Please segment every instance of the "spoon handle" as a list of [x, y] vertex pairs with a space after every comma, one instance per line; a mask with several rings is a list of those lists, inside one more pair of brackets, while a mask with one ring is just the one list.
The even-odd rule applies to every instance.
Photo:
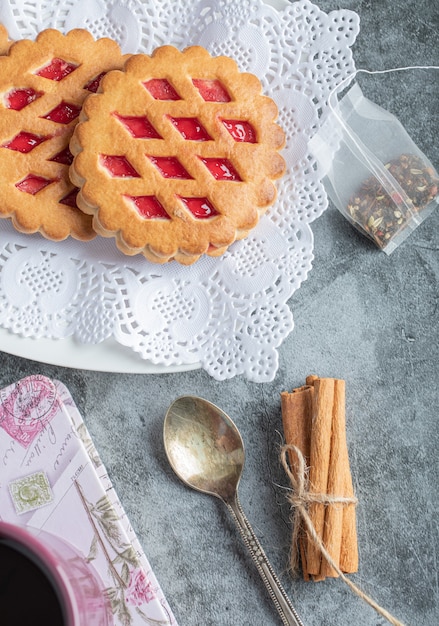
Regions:
[[226, 502], [227, 507], [239, 530], [244, 542], [254, 561], [261, 577], [278, 612], [285, 626], [304, 626], [288, 597], [277, 576], [249, 522], [241, 507], [237, 494], [233, 498]]

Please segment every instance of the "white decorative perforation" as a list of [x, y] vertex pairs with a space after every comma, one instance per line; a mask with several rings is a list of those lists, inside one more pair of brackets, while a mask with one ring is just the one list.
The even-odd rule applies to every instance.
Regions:
[[56, 0], [52, 2], [7, 0], [0, 6], [0, 19], [9, 30], [11, 38], [34, 37], [42, 28], [53, 27], [65, 32], [75, 27], [85, 27], [97, 37], [106, 35], [118, 40], [124, 52], [150, 52], [159, 45], [172, 44], [180, 48], [193, 44], [204, 45], [212, 55], [226, 54], [235, 58], [241, 70], [252, 72], [261, 79], [265, 93], [273, 98], [279, 106], [279, 122], [289, 137], [283, 153], [289, 171], [278, 185], [278, 199], [245, 240], [235, 243], [220, 259], [204, 258], [187, 268], [172, 262], [160, 267], [137, 257], [126, 257], [116, 250], [112, 240], [50, 242], [37, 235], [28, 236], [15, 232], [8, 220], [0, 220], [0, 325], [22, 337], [39, 338], [73, 337], [83, 344], [93, 344], [112, 338], [154, 364], [178, 366], [198, 363], [219, 381], [241, 374], [256, 382], [273, 380], [278, 367], [277, 349], [293, 328], [293, 316], [287, 301], [307, 277], [313, 258], [313, 240], [310, 223], [326, 209], [327, 198], [306, 145], [326, 113], [328, 95], [344, 78], [355, 71], [350, 49], [360, 28], [357, 15], [350, 11], [323, 12], [315, 5], [305, 0], [277, 9], [259, 0], [204, 0], [196, 4], [191, 0], [108, 0]]

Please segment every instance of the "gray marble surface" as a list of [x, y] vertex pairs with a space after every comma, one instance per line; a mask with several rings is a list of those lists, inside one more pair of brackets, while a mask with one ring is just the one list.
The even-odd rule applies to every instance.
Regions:
[[[290, 536], [289, 512], [285, 497], [287, 481], [279, 462], [281, 435], [280, 393], [301, 384], [309, 373], [346, 379], [347, 392], [347, 435], [358, 504], [359, 572], [351, 578], [385, 608], [407, 625], [436, 626], [439, 622], [438, 539], [438, 345], [439, 214], [436, 210], [389, 258], [353, 230], [332, 205], [314, 224], [315, 258], [310, 276], [291, 300], [296, 327], [280, 348], [280, 366], [273, 383], [255, 384], [241, 377], [218, 383], [201, 370], [162, 375], [123, 375], [59, 368], [0, 353], [0, 387], [36, 372], [62, 380], [69, 388], [81, 412], [180, 626], [270, 626], [281, 623], [222, 503], [187, 489], [175, 478], [166, 461], [162, 440], [163, 419], [168, 406], [179, 394], [200, 394], [228, 411], [239, 427], [246, 445], [246, 464], [240, 487], [241, 503], [306, 626], [333, 625], [377, 626], [388, 623], [337, 579], [314, 584], [291, 579], [286, 571]], [[357, 68], [378, 69], [409, 65], [438, 64], [438, 6], [429, 0], [342, 0], [320, 0], [321, 10], [352, 9], [360, 15], [360, 32], [353, 50]], [[435, 166], [439, 167], [438, 136], [437, 70], [357, 78], [366, 96], [396, 114]]]

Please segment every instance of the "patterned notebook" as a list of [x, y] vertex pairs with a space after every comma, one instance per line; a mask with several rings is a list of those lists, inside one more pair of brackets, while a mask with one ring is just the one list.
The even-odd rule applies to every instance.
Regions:
[[64, 538], [91, 560], [102, 578], [111, 604], [115, 626], [176, 625], [176, 621], [114, 489], [80, 414], [67, 388], [61, 382], [34, 375], [23, 379], [0, 391], [0, 519], [9, 523], [24, 524], [45, 530]]

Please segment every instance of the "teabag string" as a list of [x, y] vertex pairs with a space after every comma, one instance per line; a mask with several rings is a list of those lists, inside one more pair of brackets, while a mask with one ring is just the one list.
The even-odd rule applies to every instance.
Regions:
[[406, 202], [407, 196], [405, 192], [398, 183], [366, 147], [356, 135], [352, 132], [339, 114], [337, 104], [335, 106], [332, 101], [338, 92], [358, 74], [362, 73], [370, 75], [376, 75], [411, 70], [424, 70], [439, 69], [439, 66], [429, 65], [417, 65], [415, 66], [409, 66], [392, 68], [380, 70], [369, 70], [360, 68], [347, 76], [330, 91], [328, 98], [328, 108], [341, 126], [348, 139], [369, 166], [371, 171], [383, 187], [390, 197], [395, 190], [399, 195], [407, 211], [411, 213], [416, 221], [416, 214], [412, 210], [412, 205]]
[[418, 65], [414, 66], [408, 66], [384, 69], [380, 70], [369, 70], [361, 68], [357, 69], [353, 72], [349, 74], [339, 83], [333, 88], [329, 94], [328, 99], [328, 106], [335, 115], [335, 111], [331, 103], [331, 100], [336, 92], [343, 88], [346, 83], [347, 83], [359, 73], [364, 73], [369, 75], [380, 74], [395, 73], [393, 72], [412, 70], [422, 70], [439, 69], [439, 66], [430, 65], [426, 66], [422, 65]]

